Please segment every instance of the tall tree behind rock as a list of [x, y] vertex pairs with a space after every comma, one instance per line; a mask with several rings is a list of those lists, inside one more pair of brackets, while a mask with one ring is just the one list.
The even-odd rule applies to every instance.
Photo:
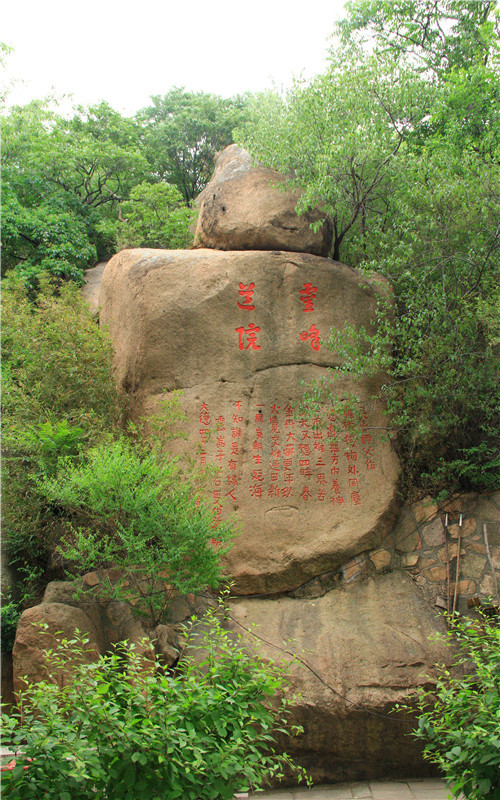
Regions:
[[498, 53], [499, 22], [498, 5], [496, 0], [371, 0], [350, 0], [345, 7], [347, 16], [336, 24], [336, 31], [344, 45], [369, 45], [370, 49], [375, 45], [381, 51], [390, 51], [394, 56], [410, 62], [417, 71], [431, 72], [439, 78], [456, 69], [470, 69], [479, 63], [485, 66], [490, 65]]
[[393, 429], [398, 431], [407, 488], [426, 486], [428, 490], [493, 488], [497, 486], [496, 432], [497, 382], [494, 347], [498, 340], [498, 274], [500, 266], [500, 196], [499, 179], [500, 141], [498, 47], [495, 35], [499, 17], [495, 3], [414, 0], [377, 3], [355, 0], [347, 5], [347, 18], [336, 27], [342, 42], [331, 50], [328, 70], [308, 83], [297, 83], [284, 98], [273, 92], [258, 100], [251, 122], [237, 134], [240, 143], [267, 165], [290, 175], [293, 186], [302, 191], [298, 213], [318, 204], [330, 215], [334, 232], [332, 255], [354, 267], [380, 273], [391, 281], [396, 302], [396, 317], [379, 308], [379, 328], [367, 358], [365, 331], [348, 329], [332, 336], [331, 347], [343, 361], [339, 373], [367, 374], [384, 366], [391, 379], [384, 388]]
[[216, 154], [233, 142], [233, 129], [244, 120], [247, 100], [244, 96], [226, 99], [202, 92], [190, 93], [181, 88], [174, 88], [164, 96], [156, 95], [151, 98], [153, 105], [140, 111], [137, 116], [144, 126], [144, 151], [156, 179], [166, 181], [177, 186], [187, 204], [191, 203], [210, 179]]

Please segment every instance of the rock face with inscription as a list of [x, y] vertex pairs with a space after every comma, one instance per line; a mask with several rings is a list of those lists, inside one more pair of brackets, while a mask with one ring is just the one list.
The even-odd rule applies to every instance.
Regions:
[[[396, 702], [406, 699], [451, 655], [428, 636], [444, 626], [436, 611], [450, 606], [455, 585], [463, 611], [475, 592], [494, 594], [500, 568], [500, 497], [452, 499], [442, 508], [428, 498], [402, 510], [395, 524], [398, 461], [384, 430], [383, 410], [375, 398], [382, 376], [354, 386], [347, 380], [337, 384], [340, 399], [354, 390], [362, 396], [364, 411], [361, 425], [354, 426], [348, 412], [335, 416], [325, 409], [312, 418], [300, 413], [305, 383], [321, 380], [337, 362], [324, 343], [332, 327], [341, 330], [346, 323], [370, 327], [378, 298], [389, 290], [384, 283], [323, 257], [328, 231], [314, 237], [294, 212], [297, 197], [270, 187], [283, 176], [253, 168], [247, 153], [231, 146], [221, 155], [212, 181], [200, 197], [196, 248], [190, 251], [130, 250], [115, 255], [104, 271], [100, 295], [101, 323], [109, 327], [115, 349], [116, 378], [128, 394], [134, 419], [164, 412], [164, 402], [178, 389], [187, 421], [178, 430], [188, 438], [168, 439], [168, 449], [194, 457], [200, 468], [211, 467], [206, 498], [212, 509], [215, 540], [219, 521], [236, 512], [241, 528], [225, 566], [234, 579], [234, 596], [228, 603], [228, 624], [243, 637], [245, 647], [275, 659], [296, 653], [291, 669], [292, 692], [301, 693], [291, 704], [291, 722], [304, 726], [304, 732], [283, 744], [318, 782], [430, 774], [417, 743], [407, 735], [414, 721], [392, 713]], [[25, 673], [37, 680], [46, 669], [40, 642], [33, 638], [31, 619], [41, 619], [68, 632], [76, 625], [89, 633], [97, 652], [123, 636], [137, 640], [137, 626], [125, 608], [110, 614], [97, 604], [76, 607], [70, 583], [49, 583], [41, 605], [22, 614], [14, 655], [16, 680]], [[176, 657], [175, 622], [200, 610], [181, 597], [170, 627], [161, 625], [154, 631], [155, 649], [170, 664]], [[96, 302], [97, 273], [89, 277], [87, 296]], [[100, 576], [93, 572], [82, 579], [89, 588], [99, 584]]]
[[[373, 400], [378, 380], [355, 385], [364, 398], [365, 416], [361, 430], [354, 433], [348, 415], [338, 419], [323, 413], [314, 419], [302, 417], [299, 410], [305, 383], [320, 379], [336, 361], [324, 344], [331, 327], [342, 328], [345, 323], [369, 326], [379, 294], [387, 292], [387, 286], [331, 260], [307, 254], [262, 251], [228, 252], [201, 249], [192, 251], [131, 250], [116, 255], [105, 269], [101, 291], [101, 322], [109, 327], [116, 350], [116, 376], [130, 397], [133, 416], [154, 414], [171, 391], [181, 390], [188, 438], [172, 446], [197, 454], [198, 464], [218, 467], [207, 497], [213, 510], [214, 524], [236, 511], [242, 526], [226, 565], [238, 593], [275, 593], [292, 589], [346, 561], [350, 557], [379, 543], [393, 522], [398, 463], [390, 444], [378, 435], [384, 424], [381, 407]], [[347, 395], [354, 388], [346, 381], [339, 390]]]
[[330, 221], [324, 220], [318, 231], [311, 230], [311, 223], [323, 221], [324, 215], [317, 210], [298, 216], [294, 210], [301, 196], [298, 192], [284, 191], [286, 177], [271, 169], [253, 165], [249, 153], [234, 144], [224, 150], [218, 158], [212, 179], [197, 198], [199, 213], [195, 236], [195, 246], [227, 250], [280, 250], [309, 253], [324, 256], [328, 254], [331, 232]]

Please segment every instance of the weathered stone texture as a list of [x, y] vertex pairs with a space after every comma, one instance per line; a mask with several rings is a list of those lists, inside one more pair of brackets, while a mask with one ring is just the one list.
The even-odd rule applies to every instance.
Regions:
[[[48, 679], [48, 664], [44, 651], [55, 647], [58, 638], [73, 638], [76, 629], [89, 639], [87, 657], [90, 662], [95, 659], [102, 646], [102, 640], [99, 631], [86, 613], [81, 609], [61, 603], [49, 602], [27, 609], [21, 616], [18, 624], [13, 652], [14, 691], [19, 691], [25, 684], [25, 677], [29, 683]], [[41, 625], [48, 626], [42, 629]]]
[[298, 216], [295, 210], [301, 194], [286, 187], [286, 177], [272, 169], [254, 165], [248, 152], [233, 144], [225, 149], [218, 158], [212, 179], [197, 198], [199, 212], [195, 236], [195, 246], [226, 250], [281, 250], [327, 256], [331, 239], [331, 225], [326, 220], [318, 232], [311, 230], [311, 224], [325, 219], [325, 215], [318, 210]]
[[[352, 437], [347, 420], [333, 422], [322, 414], [317, 424], [296, 414], [304, 393], [302, 383], [321, 379], [336, 361], [334, 355], [319, 341], [300, 337], [314, 326], [324, 340], [332, 327], [342, 329], [345, 323], [370, 326], [378, 296], [387, 291], [386, 285], [366, 279], [348, 267], [323, 258], [297, 253], [132, 250], [120, 253], [110, 261], [104, 273], [101, 294], [101, 322], [108, 326], [115, 346], [117, 379], [129, 394], [135, 417], [156, 412], [170, 392], [180, 388], [188, 438], [168, 446], [176, 452], [199, 453], [199, 462], [222, 467], [207, 496], [217, 520], [237, 511], [242, 527], [226, 563], [239, 593], [257, 593], [289, 590], [341, 564], [363, 550], [375, 546], [389, 532], [394, 516], [398, 463], [390, 444], [377, 434], [385, 426], [381, 405], [372, 399], [380, 383], [375, 379], [355, 384], [366, 406], [366, 428]], [[315, 288], [309, 311], [303, 299], [309, 285]], [[347, 379], [339, 385], [339, 392], [347, 394], [355, 388]], [[249, 308], [241, 287], [254, 286]], [[335, 446], [329, 440], [335, 428], [338, 440]], [[251, 324], [256, 338], [250, 339]]]
[[[161, 661], [170, 666], [177, 660], [185, 645], [183, 623], [195, 613], [203, 614], [207, 607], [207, 600], [190, 595], [174, 597], [167, 612], [169, 623], [158, 625], [152, 633], [147, 626], [148, 620], [135, 615], [131, 603], [109, 599], [108, 581], [114, 570], [109, 570], [104, 573], [94, 572], [85, 574], [80, 581], [54, 581], [48, 584], [41, 603], [23, 612], [18, 625], [13, 653], [14, 688], [17, 692], [24, 684], [23, 678], [36, 682], [48, 677], [48, 665], [43, 651], [54, 648], [59, 638], [72, 638], [76, 629], [89, 639], [88, 659], [92, 660], [101, 654], [111, 650], [115, 644], [125, 641], [133, 643], [136, 651], [144, 657], [146, 666], [150, 663], [155, 649]], [[41, 623], [49, 625], [46, 630], [41, 627]], [[8, 696], [8, 687], [1, 694]]]
[[431, 634], [444, 629], [444, 622], [436, 620], [435, 611], [429, 607], [409, 577], [399, 573], [391, 573], [335, 589], [321, 598], [312, 600], [274, 599], [244, 599], [231, 601], [230, 610], [235, 620], [234, 630], [242, 634], [246, 646], [274, 659], [285, 657], [280, 649], [290, 650], [311, 668], [298, 661], [291, 665], [292, 684], [290, 694], [297, 692], [300, 696], [293, 704], [291, 723], [303, 724], [306, 732], [286, 743], [286, 747], [310, 770], [315, 781], [334, 781], [408, 774], [409, 764], [413, 774], [424, 774], [428, 769], [421, 760], [419, 748], [410, 737], [403, 735], [412, 728], [407, 717], [389, 714], [395, 703], [404, 700], [415, 688], [424, 684], [433, 672], [431, 664], [450, 661], [450, 654], [442, 643], [428, 640]]
[[107, 262], [102, 262], [85, 272], [85, 284], [82, 288], [82, 295], [87, 302], [93, 314], [97, 314], [99, 309], [99, 305], [100, 289], [102, 280], [102, 276]]

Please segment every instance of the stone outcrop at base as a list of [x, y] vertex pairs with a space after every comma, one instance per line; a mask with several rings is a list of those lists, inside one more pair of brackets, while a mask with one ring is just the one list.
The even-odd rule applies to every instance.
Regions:
[[76, 629], [88, 639], [87, 661], [95, 660], [104, 647], [100, 632], [90, 618], [82, 609], [57, 602], [47, 602], [24, 611], [19, 620], [13, 652], [13, 665], [14, 689], [16, 693], [27, 684], [50, 679], [50, 665], [45, 654], [45, 650], [52, 650], [61, 638], [72, 639]]
[[72, 639], [76, 630], [88, 640], [87, 655], [89, 662], [111, 650], [115, 644], [125, 641], [133, 643], [136, 650], [150, 661], [154, 650], [158, 659], [164, 666], [170, 666], [177, 661], [185, 645], [185, 622], [195, 614], [202, 614], [206, 607], [206, 602], [192, 595], [173, 597], [168, 610], [168, 624], [157, 625], [152, 631], [147, 628], [144, 620], [134, 614], [133, 607], [125, 601], [110, 600], [108, 591], [109, 575], [100, 571], [85, 574], [81, 581], [54, 581], [48, 584], [41, 603], [24, 611], [19, 620], [13, 652], [13, 689], [16, 693], [25, 686], [26, 682], [37, 682], [48, 679], [50, 674], [55, 682], [57, 675], [51, 668], [52, 664], [47, 659], [45, 651], [54, 648], [61, 639]]
[[[426, 603], [421, 593], [409, 577], [400, 573], [391, 573], [335, 589], [320, 598], [234, 599], [230, 602], [231, 628], [242, 637], [246, 647], [274, 660], [290, 660], [291, 684], [289, 695], [299, 695], [292, 703], [292, 714], [288, 725], [303, 725], [304, 733], [286, 740], [284, 746], [310, 773], [316, 783], [394, 776], [429, 774], [429, 767], [422, 762], [420, 746], [409, 736], [414, 722], [405, 714], [393, 714], [395, 703], [406, 701], [411, 693], [435, 677], [434, 662], [449, 663], [451, 654], [444, 644], [428, 639], [437, 631], [445, 632], [445, 624]], [[293, 653], [298, 659], [293, 662], [283, 650]]]

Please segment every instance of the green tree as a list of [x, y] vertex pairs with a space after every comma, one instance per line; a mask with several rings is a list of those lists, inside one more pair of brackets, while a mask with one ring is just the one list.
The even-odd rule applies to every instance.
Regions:
[[190, 225], [192, 214], [190, 210], [184, 203], [180, 193], [175, 186], [164, 182], [153, 184], [143, 182], [131, 190], [129, 200], [122, 205], [124, 220], [119, 224], [117, 238], [119, 248], [132, 247], [146, 247], [172, 249], [183, 249], [192, 243], [193, 236], [190, 230]]
[[350, 0], [344, 5], [348, 15], [337, 23], [335, 31], [343, 43], [367, 45], [371, 49], [375, 43], [378, 52], [386, 51], [421, 71], [430, 71], [439, 78], [457, 68], [468, 70], [480, 64], [485, 66], [491, 61], [498, 57], [499, 16], [496, 0], [396, 0]]
[[17, 266], [23, 271], [44, 268], [57, 274], [81, 280], [82, 268], [92, 266], [98, 257], [108, 254], [115, 246], [107, 229], [118, 216], [120, 202], [127, 197], [132, 187], [148, 176], [148, 165], [140, 151], [138, 125], [132, 121], [123, 118], [106, 103], [87, 108], [78, 107], [70, 120], [58, 113], [57, 107], [43, 101], [34, 101], [24, 107], [15, 107], [5, 114], [2, 123], [2, 182], [7, 224], [2, 226], [3, 271]]
[[[500, 295], [498, 289], [500, 247], [498, 178], [495, 168], [465, 156], [457, 156], [440, 149], [423, 157], [408, 154], [393, 193], [394, 216], [381, 233], [376, 232], [369, 247], [358, 242], [358, 253], [365, 256], [358, 266], [369, 272], [376, 271], [391, 279], [395, 306], [379, 306], [378, 327], [367, 331], [344, 330], [332, 332], [330, 347], [344, 359], [336, 374], [362, 375], [382, 371], [388, 376], [379, 396], [387, 403], [389, 427], [398, 432], [406, 487], [423, 486], [429, 490], [494, 489], [498, 484], [498, 443], [497, 412], [499, 401], [497, 351]], [[336, 393], [334, 380], [326, 394]]]
[[[336, 374], [348, 372], [353, 376], [385, 371], [387, 378], [380, 395], [388, 404], [388, 427], [398, 434], [404, 469], [404, 490], [480, 489], [498, 486], [497, 429], [498, 388], [495, 349], [498, 338], [498, 289], [500, 230], [499, 138], [498, 111], [489, 107], [488, 100], [497, 98], [500, 86], [497, 71], [486, 65], [482, 49], [475, 61], [450, 57], [451, 71], [414, 70], [413, 51], [407, 54], [390, 39], [375, 35], [368, 53], [347, 35], [345, 48], [331, 53], [331, 66], [326, 74], [295, 90], [283, 101], [275, 96], [261, 105], [262, 116], [245, 127], [245, 143], [261, 160], [291, 174], [292, 180], [305, 193], [297, 211], [319, 202], [335, 221], [333, 255], [362, 270], [381, 274], [392, 281], [394, 304], [380, 304], [376, 328], [333, 332], [330, 345], [344, 360]], [[360, 9], [376, 11], [374, 4], [352, 3], [351, 27], [369, 33], [372, 16], [367, 22]], [[329, 385], [314, 386], [308, 397], [311, 404], [335, 402], [336, 380]], [[410, 16], [409, 8], [426, 4], [401, 2], [382, 5], [381, 15]], [[482, 31], [468, 32], [463, 19], [461, 53], [475, 53], [473, 43]]]
[[212, 174], [215, 156], [221, 150], [233, 142], [232, 130], [244, 119], [246, 97], [223, 98], [202, 92], [190, 93], [181, 88], [174, 88], [165, 96], [156, 95], [151, 98], [152, 105], [138, 113], [137, 117], [143, 124], [144, 151], [155, 179], [176, 185], [186, 204], [190, 205], [209, 180]]
[[303, 193], [297, 209], [298, 214], [319, 205], [332, 220], [333, 232], [331, 256], [339, 261], [349, 238], [359, 229], [365, 238], [370, 238], [370, 223], [387, 214], [392, 178], [397, 167], [399, 153], [406, 134], [421, 118], [423, 109], [431, 100], [432, 88], [420, 79], [397, 65], [393, 60], [357, 57], [345, 68], [344, 54], [332, 54], [329, 70], [306, 84], [297, 83], [284, 99], [275, 92], [254, 100], [252, 121], [237, 131], [238, 138], [260, 161], [289, 175], [291, 184], [301, 189]]
[[87, 108], [78, 106], [69, 119], [56, 112], [57, 108], [44, 101], [34, 101], [26, 106], [12, 108], [3, 120], [3, 157], [4, 179], [12, 188], [21, 203], [29, 208], [35, 202], [59, 199], [75, 210], [94, 209], [107, 205], [116, 206], [117, 201], [127, 196], [130, 188], [142, 179], [147, 170], [147, 165], [139, 150], [139, 130], [137, 124], [122, 117], [104, 102]]
[[[8, 55], [13, 52], [13, 48], [8, 44], [0, 40], [0, 68], [3, 69], [5, 65]], [[0, 91], [0, 108], [3, 108], [6, 100], [8, 96], [10, 89], [10, 84], [4, 82], [2, 87]]]
[[90, 241], [84, 220], [75, 214], [50, 205], [27, 208], [21, 205], [17, 199], [4, 191], [2, 209], [2, 275], [14, 267], [25, 277], [28, 284], [35, 289], [40, 273], [47, 272], [57, 278], [74, 280], [79, 285], [83, 284], [84, 269], [96, 261], [97, 249]]

